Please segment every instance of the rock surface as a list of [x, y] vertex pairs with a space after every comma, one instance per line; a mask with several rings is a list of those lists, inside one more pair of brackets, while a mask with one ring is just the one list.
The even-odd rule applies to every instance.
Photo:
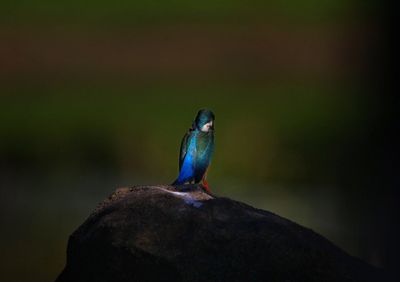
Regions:
[[99, 205], [86, 221], [69, 237], [66, 267], [55, 281], [60, 282], [84, 282], [161, 281], [308, 281], [384, 281], [382, 273], [373, 267], [347, 254], [318, 234], [295, 223], [267, 211], [256, 209], [240, 202], [207, 194], [200, 187], [193, 185], [186, 185], [175, 188], [171, 186], [141, 186], [119, 189]]

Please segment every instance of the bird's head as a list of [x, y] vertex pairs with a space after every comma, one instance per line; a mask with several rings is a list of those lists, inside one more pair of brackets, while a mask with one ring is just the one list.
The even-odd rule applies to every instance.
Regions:
[[214, 124], [215, 116], [212, 111], [205, 109], [203, 109], [198, 112], [198, 113], [193, 124], [193, 127], [198, 129], [203, 132], [209, 132], [209, 131], [214, 129]]

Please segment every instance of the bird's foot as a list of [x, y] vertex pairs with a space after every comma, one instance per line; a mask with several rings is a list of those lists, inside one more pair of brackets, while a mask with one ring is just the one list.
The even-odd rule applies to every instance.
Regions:
[[203, 178], [202, 182], [202, 186], [207, 193], [211, 193], [211, 191], [208, 183], [205, 178], [204, 180]]

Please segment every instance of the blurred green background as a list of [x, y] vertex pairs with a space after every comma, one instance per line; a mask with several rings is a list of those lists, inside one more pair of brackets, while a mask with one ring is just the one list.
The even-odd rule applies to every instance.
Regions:
[[382, 52], [384, 48], [379, 2], [337, 1], [175, 1], [7, 1], [0, 2], [0, 198], [1, 242], [0, 281], [53, 281], [65, 264], [66, 246], [69, 234], [81, 224], [100, 201], [118, 187], [142, 184], [171, 183], [177, 175], [179, 142], [198, 110], [205, 107], [216, 113], [216, 151], [208, 178], [213, 192], [271, 211], [315, 230], [350, 253], [370, 263], [390, 270], [395, 264], [391, 242], [395, 240], [390, 226], [395, 219], [391, 212], [396, 205], [391, 181], [386, 178], [390, 164], [386, 158], [391, 144], [383, 144], [384, 126], [390, 119], [390, 100], [379, 94]]

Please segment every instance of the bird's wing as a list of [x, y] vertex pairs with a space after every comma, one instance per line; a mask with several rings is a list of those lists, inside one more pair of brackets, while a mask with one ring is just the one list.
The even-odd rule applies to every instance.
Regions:
[[192, 135], [193, 137], [192, 133], [193, 129], [191, 127], [184, 136], [181, 143], [179, 161], [179, 170], [181, 170], [185, 157], [189, 148], [189, 145], [191, 141]]

